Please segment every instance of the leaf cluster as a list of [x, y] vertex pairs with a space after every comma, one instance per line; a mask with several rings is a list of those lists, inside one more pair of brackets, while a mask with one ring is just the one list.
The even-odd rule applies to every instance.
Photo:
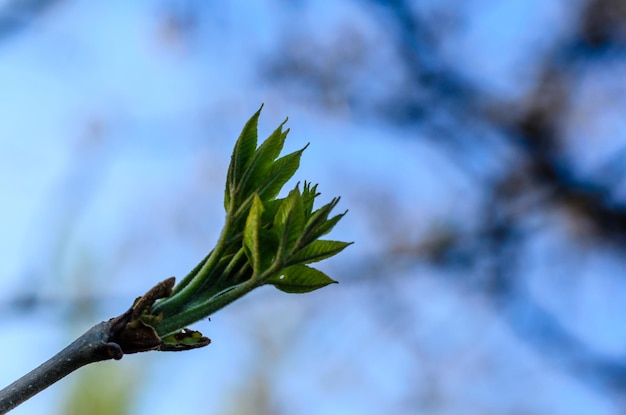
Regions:
[[307, 293], [337, 281], [309, 265], [333, 256], [345, 249], [350, 243], [320, 238], [329, 233], [346, 212], [330, 216], [339, 201], [336, 197], [317, 209], [314, 205], [319, 193], [316, 185], [306, 182], [301, 187], [299, 183], [284, 197], [278, 197], [282, 189], [299, 168], [301, 155], [308, 146], [280, 157], [289, 130], [284, 128], [287, 119], [259, 146], [257, 142], [259, 118], [262, 106], [245, 125], [234, 147], [226, 181], [224, 200], [226, 215], [225, 225], [215, 248], [174, 288], [173, 294], [155, 305], [153, 312], [163, 317], [156, 329], [161, 334], [168, 334], [209, 315], [253, 289], [263, 285], [272, 285], [287, 293]]

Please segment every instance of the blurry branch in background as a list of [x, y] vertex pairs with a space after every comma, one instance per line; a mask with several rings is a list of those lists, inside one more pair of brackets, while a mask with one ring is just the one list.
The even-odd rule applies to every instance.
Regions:
[[4, 40], [9, 37], [27, 28], [38, 18], [61, 0], [10, 0], [0, 7], [0, 41]]
[[316, 185], [305, 182], [301, 188], [299, 183], [283, 198], [278, 197], [281, 190], [299, 168], [300, 158], [305, 148], [279, 158], [289, 130], [283, 131], [284, 122], [257, 148], [257, 126], [261, 108], [246, 124], [234, 148], [228, 172], [224, 197], [225, 224], [214, 249], [184, 278], [176, 286], [174, 276], [159, 283], [142, 296], [122, 315], [97, 324], [54, 357], [4, 389], [0, 391], [0, 415], [5, 413], [70, 373], [85, 365], [104, 360], [121, 359], [123, 355], [153, 350], [168, 351], [182, 351], [207, 346], [211, 340], [186, 326], [204, 319], [258, 287], [269, 284], [287, 293], [306, 293], [336, 282], [322, 272], [308, 265], [335, 256], [351, 243], [320, 239], [330, 232], [345, 213], [329, 216], [339, 201], [339, 197], [318, 208], [313, 207], [315, 200], [319, 195]]
[[[626, 380], [626, 367], [621, 360], [600, 355], [562, 325], [559, 318], [541, 306], [524, 287], [521, 265], [515, 266], [515, 258], [523, 241], [532, 236], [521, 232], [519, 222], [523, 220], [528, 211], [559, 208], [565, 213], [594, 225], [596, 236], [612, 240], [623, 248], [626, 235], [626, 205], [617, 203], [611, 194], [611, 189], [591, 178], [581, 179], [566, 165], [559, 144], [566, 141], [561, 135], [567, 107], [573, 98], [567, 94], [574, 90], [569, 82], [574, 82], [576, 62], [568, 59], [588, 59], [589, 55], [582, 55], [570, 49], [573, 45], [578, 49], [583, 43], [590, 52], [595, 46], [585, 43], [585, 39], [597, 38], [596, 34], [575, 31], [581, 38], [558, 44], [543, 63], [537, 79], [537, 85], [524, 100], [516, 116], [507, 119], [491, 108], [510, 108], [500, 103], [486, 100], [479, 102], [466, 98], [458, 102], [458, 96], [452, 98], [458, 110], [466, 109], [472, 114], [478, 114], [485, 123], [502, 132], [523, 162], [514, 164], [514, 168], [503, 175], [492, 190], [487, 192], [486, 206], [492, 206], [493, 210], [486, 209], [481, 233], [490, 249], [484, 250], [493, 256], [492, 285], [484, 292], [495, 300], [495, 304], [504, 312], [505, 318], [520, 338], [532, 345], [562, 367], [597, 385], [621, 392]], [[449, 101], [450, 94], [445, 84], [435, 83], [429, 84], [438, 90], [440, 101]], [[530, 194], [543, 195], [534, 199], [535, 203], [520, 210], [521, 198]], [[590, 2], [581, 17], [593, 15], [597, 7], [603, 7], [602, 2]], [[602, 21], [585, 27], [604, 27]]]
[[[626, 56], [626, 8], [623, 1], [587, 0], [568, 10], [571, 23], [564, 38], [553, 40], [549, 50], [536, 53], [534, 83], [523, 96], [512, 102], [495, 95], [481, 92], [480, 87], [462, 75], [462, 64], [447, 61], [439, 47], [454, 19], [454, 12], [447, 8], [451, 18], [433, 13], [423, 16], [414, 3], [403, 0], [363, 0], [361, 6], [390, 39], [385, 46], [392, 49], [399, 63], [384, 67], [388, 71], [397, 71], [403, 82], [377, 88], [377, 94], [357, 84], [352, 88], [335, 84], [340, 50], [329, 48], [326, 56], [302, 54], [302, 48], [280, 49], [297, 52], [267, 65], [267, 77], [277, 83], [298, 79], [303, 85], [316, 85], [333, 91], [344, 91], [353, 116], [374, 117], [394, 125], [419, 129], [475, 182], [485, 207], [470, 235], [463, 229], [455, 236], [453, 230], [444, 240], [431, 246], [436, 252], [427, 253], [419, 246], [404, 248], [402, 258], [390, 251], [388, 259], [392, 263], [412, 257], [416, 261], [427, 260], [437, 267], [462, 266], [482, 274], [480, 264], [491, 263], [486, 275], [473, 282], [469, 276], [465, 284], [472, 284], [491, 301], [518, 336], [558, 366], [595, 386], [621, 393], [626, 381], [626, 366], [621, 359], [597, 352], [583, 339], [566, 328], [561, 317], [541, 305], [527, 289], [523, 266], [513, 259], [536, 235], [523, 224], [528, 215], [555, 211], [572, 222], [585, 225], [585, 235], [626, 251], [626, 201], [618, 196], [618, 187], [624, 183], [624, 150], [618, 153], [619, 160], [610, 160], [600, 169], [584, 173], [566, 156], [568, 139], [565, 128], [570, 121], [576, 88], [587, 70], [615, 56]], [[352, 74], [352, 79], [360, 79], [357, 74], [369, 67], [362, 62], [369, 58], [363, 55], [356, 63], [351, 54], [341, 70]], [[476, 156], [499, 168], [487, 177], [474, 169]], [[384, 46], [368, 47], [361, 48], [374, 56]], [[299, 35], [310, 44], [315, 44], [315, 35]], [[332, 70], [323, 62], [325, 58], [335, 63]], [[503, 148], [510, 156], [500, 157]], [[380, 268], [380, 260], [372, 260]], [[386, 79], [381, 72], [377, 79]]]
[[535, 299], [525, 284], [523, 263], [519, 253], [524, 251], [524, 241], [531, 236], [520, 222], [522, 218], [518, 217], [518, 213], [502, 212], [503, 208], [485, 211], [484, 244], [491, 257], [490, 265], [487, 269], [487, 284], [482, 287], [486, 295], [490, 297], [497, 308], [501, 317], [508, 323], [514, 333], [525, 342], [535, 348], [556, 367], [575, 374], [592, 387], [598, 387], [616, 392], [622, 391], [626, 384], [626, 365], [619, 359], [595, 351], [589, 344], [566, 328], [562, 320]]

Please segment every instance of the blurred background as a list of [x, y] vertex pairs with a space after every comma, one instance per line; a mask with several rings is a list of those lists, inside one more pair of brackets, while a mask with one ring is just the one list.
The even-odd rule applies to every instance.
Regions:
[[621, 414], [626, 412], [626, 180], [626, 2], [621, 0], [393, 0], [137, 1], [8, 0], [0, 2], [0, 385], [5, 386], [52, 355], [95, 323], [119, 314], [155, 283], [173, 275], [181, 278], [212, 248], [223, 223], [223, 185], [232, 146], [246, 120], [265, 102], [259, 133], [263, 139], [288, 115], [291, 130], [286, 152], [311, 142], [295, 180], [319, 182], [321, 204], [341, 194], [340, 210], [350, 211], [330, 236], [357, 243], [320, 267], [340, 283], [306, 295], [288, 295], [271, 288], [262, 288], [193, 327], [214, 340], [208, 348], [181, 353], [147, 353], [85, 367], [16, 409], [14, 414], [158, 414], [192, 412], [196, 414]]

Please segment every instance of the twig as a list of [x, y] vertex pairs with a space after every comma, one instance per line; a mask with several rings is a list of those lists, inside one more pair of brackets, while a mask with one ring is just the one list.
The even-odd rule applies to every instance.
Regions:
[[[178, 350], [171, 348], [161, 348], [163, 343], [152, 326], [144, 323], [142, 319], [152, 306], [155, 300], [171, 295], [175, 281], [173, 277], [159, 283], [143, 296], [138, 298], [130, 309], [119, 316], [95, 325], [52, 358], [0, 391], [0, 415], [5, 414], [17, 406], [79, 368], [91, 363], [112, 359], [119, 360], [126, 354], [141, 352], [151, 350]], [[203, 337], [196, 341], [193, 347], [200, 347], [211, 343], [208, 338]], [[178, 349], [184, 350], [182, 346]]]
[[68, 346], [53, 357], [38, 367], [0, 391], [0, 414], [5, 414], [17, 406], [79, 368], [90, 363], [112, 359], [120, 360], [124, 353], [119, 345], [108, 341], [111, 331], [111, 322], [107, 321], [95, 325]]

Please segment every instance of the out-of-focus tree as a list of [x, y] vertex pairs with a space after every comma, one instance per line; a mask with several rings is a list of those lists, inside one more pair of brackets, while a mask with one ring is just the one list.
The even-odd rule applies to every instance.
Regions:
[[[457, 2], [363, 0], [349, 3], [352, 11], [328, 30], [316, 30], [314, 24], [292, 28], [296, 35], [285, 39], [278, 55], [268, 58], [263, 76], [297, 98], [338, 117], [350, 117], [357, 122], [377, 122], [412, 131], [447, 157], [475, 191], [474, 210], [461, 203], [420, 238], [407, 245], [405, 218], [382, 213], [390, 238], [403, 243], [390, 245], [386, 263], [411, 260], [442, 269], [462, 270], [463, 277], [454, 280], [485, 295], [522, 341], [534, 346], [536, 352], [574, 376], [615, 395], [621, 393], [626, 382], [626, 367], [622, 358], [595, 345], [593, 331], [585, 331], [563, 303], [582, 301], [585, 287], [578, 285], [584, 277], [575, 275], [582, 261], [597, 252], [624, 252], [626, 248], [626, 199], [624, 193], [626, 154], [623, 113], [626, 91], [622, 84], [626, 68], [626, 2], [601, 0], [569, 2], [507, 2], [501, 5], [483, 1]], [[527, 25], [515, 35], [525, 37], [519, 51], [498, 55], [493, 41], [511, 26], [521, 24]], [[541, 292], [554, 278], [555, 263], [563, 289], [551, 293]], [[293, 6], [293, 15], [310, 13], [316, 2], [302, 1]], [[510, 7], [527, 14], [526, 18], [512, 18]], [[605, 300], [623, 310], [619, 296]], [[376, 278], [391, 277], [376, 264]], [[491, 36], [483, 46], [479, 36]], [[488, 24], [490, 29], [477, 29], [475, 25]]]

